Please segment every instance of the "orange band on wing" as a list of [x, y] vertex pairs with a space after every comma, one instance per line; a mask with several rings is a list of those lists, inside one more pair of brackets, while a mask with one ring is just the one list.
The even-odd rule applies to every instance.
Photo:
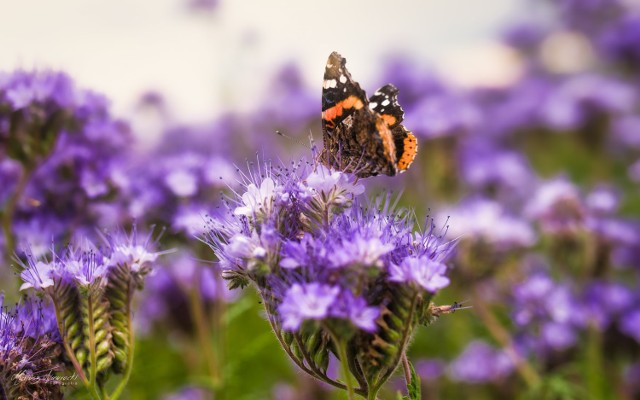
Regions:
[[417, 139], [411, 132], [407, 132], [407, 137], [403, 141], [403, 152], [397, 164], [398, 170], [402, 171], [408, 169], [414, 160], [416, 156], [418, 148]]
[[387, 124], [380, 117], [376, 123], [376, 128], [382, 139], [385, 155], [387, 159], [394, 163], [396, 162], [396, 150], [391, 131], [389, 129]]
[[344, 110], [354, 108], [357, 110], [361, 109], [364, 105], [362, 101], [356, 96], [352, 95], [343, 100], [339, 102], [334, 106], [323, 111], [322, 114], [322, 118], [329, 123], [333, 122], [337, 117], [342, 116]]
[[397, 120], [394, 116], [387, 114], [381, 114], [382, 119], [388, 124], [386, 125], [392, 126], [396, 124]]

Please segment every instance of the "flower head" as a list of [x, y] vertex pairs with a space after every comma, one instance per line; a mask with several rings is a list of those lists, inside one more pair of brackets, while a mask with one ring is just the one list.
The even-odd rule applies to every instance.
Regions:
[[[449, 284], [445, 263], [453, 244], [443, 239], [443, 232], [437, 232], [431, 219], [426, 230], [413, 233], [414, 221], [412, 212], [397, 208], [389, 195], [370, 202], [358, 198], [364, 188], [350, 175], [315, 164], [309, 174], [301, 163], [292, 167], [268, 168], [248, 176], [256, 178], [247, 185], [247, 191], [228, 201], [232, 206], [227, 215], [211, 218], [205, 240], [215, 252], [224, 277], [230, 280], [230, 287], [243, 287], [252, 282], [263, 299], [269, 320], [281, 343], [286, 346], [294, 336], [298, 346], [313, 349], [314, 354], [296, 362], [306, 364], [313, 362], [317, 371], [327, 370], [330, 355], [341, 342], [348, 342], [357, 356], [362, 369], [353, 372], [374, 379], [394, 370], [399, 359], [397, 352], [412, 334], [416, 319], [410, 316], [425, 311], [417, 307], [426, 307], [435, 292]], [[328, 340], [335, 341], [332, 351]], [[296, 350], [286, 352], [295, 357]]]
[[309, 319], [314, 319], [318, 320], [328, 317], [330, 308], [336, 300], [340, 291], [338, 287], [313, 283], [308, 284], [294, 284], [286, 293], [283, 301], [280, 305], [278, 309], [283, 322], [283, 328], [289, 330], [297, 330], [303, 321]]

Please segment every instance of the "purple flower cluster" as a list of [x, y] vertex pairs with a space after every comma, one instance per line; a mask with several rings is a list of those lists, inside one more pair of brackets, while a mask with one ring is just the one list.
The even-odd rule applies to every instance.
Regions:
[[62, 254], [52, 253], [49, 258], [41, 258], [31, 254], [23, 268], [20, 276], [24, 283], [19, 290], [26, 290], [32, 288], [38, 291], [52, 291], [55, 286], [68, 284], [80, 287], [87, 288], [95, 286], [103, 288], [108, 284], [108, 276], [110, 271], [124, 265], [136, 276], [136, 280], [140, 280], [151, 271], [152, 267], [160, 253], [152, 252], [150, 248], [153, 244], [149, 241], [150, 237], [140, 243], [135, 233], [129, 236], [122, 233], [115, 236], [106, 236], [107, 242], [106, 246], [98, 247], [88, 241], [67, 247]]
[[300, 346], [312, 336], [332, 338], [337, 347], [343, 341], [351, 344], [356, 360], [352, 372], [364, 382], [364, 378], [380, 385], [370, 374], [381, 373], [385, 381], [395, 367], [416, 323], [428, 323], [430, 299], [437, 291], [449, 284], [445, 262], [452, 247], [451, 242], [444, 242], [430, 219], [426, 231], [413, 232], [414, 219], [409, 211], [395, 208], [389, 196], [369, 203], [358, 197], [364, 190], [362, 184], [351, 176], [319, 165], [310, 165], [300, 162], [287, 167], [274, 167], [268, 164], [245, 177], [245, 191], [238, 193], [228, 201], [229, 211], [226, 217], [211, 219], [206, 239], [220, 261], [220, 267], [233, 288], [253, 283], [264, 300], [269, 319], [286, 351], [304, 370], [325, 381], [329, 347], [313, 348], [319, 358], [295, 356], [289, 346]]
[[38, 300], [29, 297], [17, 305], [11, 308], [3, 306], [4, 299], [0, 297], [0, 397], [5, 398], [30, 398], [35, 397], [51, 399], [62, 399], [62, 394], [61, 382], [53, 379], [53, 374], [64, 369], [61, 356], [62, 351], [59, 335], [51, 307]]
[[[539, 383], [581, 357], [593, 335], [599, 335], [598, 351], [613, 359], [619, 355], [622, 367], [634, 359], [628, 355], [637, 353], [639, 314], [640, 231], [636, 193], [640, 180], [639, 91], [640, 55], [637, 39], [640, 29], [637, 4], [614, 0], [561, 0], [544, 11], [557, 10], [557, 17], [538, 23], [532, 18], [507, 30], [503, 42], [521, 57], [510, 66], [520, 70], [513, 82], [464, 90], [454, 87], [427, 70], [419, 71], [405, 60], [393, 60], [384, 76], [404, 87], [398, 98], [407, 112], [407, 124], [426, 144], [415, 162], [426, 170], [424, 181], [429, 190], [420, 191], [420, 199], [436, 199], [438, 217], [456, 220], [447, 234], [459, 242], [450, 279], [465, 287], [473, 307], [483, 308], [467, 325], [492, 336], [505, 349], [493, 349], [473, 344], [449, 364], [447, 376], [452, 380], [472, 383], [501, 382], [510, 374], [520, 374], [526, 381]], [[489, 396], [516, 397], [513, 391], [497, 385]], [[620, 376], [606, 375], [612, 386], [622, 385]], [[457, 348], [464, 348], [465, 335], [459, 335]], [[494, 313], [508, 318], [493, 320], [485, 315]], [[521, 357], [520, 361], [505, 358], [505, 353]], [[630, 390], [637, 397], [637, 387]]]
[[77, 88], [67, 75], [50, 71], [34, 72], [18, 71], [10, 74], [0, 73], [0, 177], [3, 187], [0, 197], [2, 225], [5, 231], [2, 252], [6, 258], [30, 243], [34, 251], [55, 241], [65, 240], [79, 230], [92, 229], [94, 225], [108, 221], [113, 224], [114, 209], [118, 210], [118, 202], [111, 201], [118, 192], [117, 175], [131, 140], [127, 125], [110, 117], [107, 99], [95, 93]]
[[124, 387], [132, 367], [133, 353], [133, 341], [132, 320], [134, 291], [142, 287], [145, 276], [150, 273], [157, 258], [161, 253], [153, 251], [154, 243], [149, 235], [146, 240], [140, 241], [135, 230], [129, 235], [121, 233], [104, 237], [105, 244], [100, 248], [87, 241], [71, 245], [60, 253], [52, 252], [48, 258], [29, 255], [20, 275], [24, 282], [20, 290], [32, 290], [45, 295], [53, 304], [56, 326], [66, 353], [66, 358], [73, 367], [80, 380], [91, 393], [104, 389], [104, 384], [112, 373], [126, 375], [114, 393], [117, 397]]

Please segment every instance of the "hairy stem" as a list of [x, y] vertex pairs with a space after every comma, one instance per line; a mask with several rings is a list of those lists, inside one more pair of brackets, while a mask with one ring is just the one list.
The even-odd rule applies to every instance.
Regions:
[[474, 307], [487, 329], [497, 342], [505, 349], [506, 353], [515, 366], [517, 371], [530, 388], [536, 387], [540, 382], [540, 377], [532, 366], [516, 351], [515, 346], [508, 331], [498, 320], [492, 312], [477, 296], [473, 296], [478, 300], [473, 302]]
[[220, 382], [219, 370], [216, 358], [208, 333], [206, 317], [202, 295], [201, 297], [198, 289], [192, 289], [189, 294], [191, 310], [196, 328], [196, 333], [206, 361], [213, 385], [217, 387]]
[[6, 257], [12, 257], [16, 250], [15, 236], [12, 229], [14, 215], [20, 198], [25, 190], [31, 174], [32, 168], [25, 168], [21, 173], [14, 192], [9, 198], [6, 203], [4, 210], [0, 211], [1, 224], [5, 239], [5, 253]]
[[355, 395], [352, 378], [349, 368], [347, 354], [346, 345], [346, 341], [337, 339], [335, 336], [334, 340], [338, 349], [342, 371], [345, 381], [347, 390], [348, 400], [354, 400]]

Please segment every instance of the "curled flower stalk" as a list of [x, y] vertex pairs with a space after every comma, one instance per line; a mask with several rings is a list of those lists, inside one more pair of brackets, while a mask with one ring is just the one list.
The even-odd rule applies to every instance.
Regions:
[[[51, 299], [55, 310], [56, 322], [66, 354], [76, 373], [93, 398], [118, 398], [124, 389], [131, 373], [133, 358], [132, 301], [135, 289], [141, 288], [142, 283], [159, 254], [151, 251], [152, 242], [138, 243], [135, 230], [132, 235], [105, 236], [106, 246], [98, 248], [87, 242], [70, 246], [60, 254], [53, 253], [49, 260], [39, 260], [30, 256], [21, 274], [23, 281], [22, 290], [33, 289], [44, 294]], [[114, 392], [107, 397], [104, 384], [114, 375], [122, 375]]]
[[[397, 209], [389, 195], [370, 202], [359, 198], [364, 191], [363, 185], [349, 175], [317, 165], [308, 168], [301, 163], [288, 168], [267, 166], [253, 181], [247, 182], [247, 192], [229, 200], [227, 217], [211, 219], [205, 240], [215, 252], [224, 276], [234, 288], [252, 283], [262, 297], [270, 324], [287, 355], [305, 372], [335, 387], [347, 390], [351, 399], [356, 394], [373, 399], [401, 362], [416, 327], [429, 324], [435, 317], [431, 301], [435, 293], [449, 284], [446, 262], [454, 243], [442, 240], [444, 230], [438, 230], [430, 218], [424, 231], [414, 232], [414, 216], [409, 210]], [[331, 376], [328, 366], [331, 358], [338, 358], [343, 368], [343, 379]]]

